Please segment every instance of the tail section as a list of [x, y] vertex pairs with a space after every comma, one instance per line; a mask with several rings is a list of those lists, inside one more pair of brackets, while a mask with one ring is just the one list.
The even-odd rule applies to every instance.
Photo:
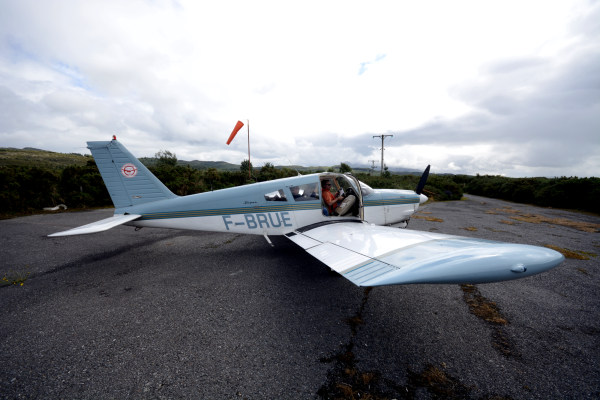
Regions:
[[116, 209], [115, 213], [119, 213], [119, 209], [155, 201], [177, 197], [136, 158], [120, 143], [115, 139], [111, 141], [102, 141], [86, 142], [94, 158], [106, 186]]

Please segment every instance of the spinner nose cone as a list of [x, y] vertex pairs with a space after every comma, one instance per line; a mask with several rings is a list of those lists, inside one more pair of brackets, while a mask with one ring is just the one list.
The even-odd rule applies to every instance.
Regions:
[[420, 202], [419, 200], [420, 204], [422, 204], [428, 201], [428, 197], [425, 195], [421, 193], [420, 195], [419, 193]]

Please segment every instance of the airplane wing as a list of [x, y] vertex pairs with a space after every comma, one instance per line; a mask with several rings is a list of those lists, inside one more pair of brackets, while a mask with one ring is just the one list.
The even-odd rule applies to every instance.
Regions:
[[98, 221], [82, 226], [65, 231], [54, 233], [47, 236], [51, 237], [75, 235], [87, 234], [105, 231], [119, 225], [123, 224], [141, 217], [141, 215], [135, 214], [118, 214], [105, 219]]
[[358, 286], [374, 286], [398, 284], [429, 283], [482, 283], [508, 280], [520, 278], [543, 272], [560, 264], [564, 259], [563, 255], [548, 248], [519, 244], [514, 244], [381, 226], [352, 222], [343, 222], [318, 226], [311, 229], [300, 229], [285, 236], [303, 248], [310, 254]]

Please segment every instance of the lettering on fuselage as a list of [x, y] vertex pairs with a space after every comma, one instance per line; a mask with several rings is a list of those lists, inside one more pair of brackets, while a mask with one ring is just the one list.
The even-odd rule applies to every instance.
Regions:
[[231, 226], [238, 227], [244, 227], [247, 229], [263, 229], [287, 227], [292, 227], [291, 217], [288, 212], [274, 212], [270, 213], [241, 214], [237, 215], [223, 215], [222, 218], [227, 231]]

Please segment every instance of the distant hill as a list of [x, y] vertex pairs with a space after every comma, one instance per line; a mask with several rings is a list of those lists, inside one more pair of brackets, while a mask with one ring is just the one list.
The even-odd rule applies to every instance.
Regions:
[[29, 148], [22, 149], [10, 148], [0, 148], [0, 166], [36, 166], [42, 168], [57, 169], [61, 169], [67, 166], [74, 165], [85, 166], [88, 160], [93, 158], [89, 155], [85, 155], [74, 153], [67, 154]]
[[[42, 168], [61, 169], [70, 165], [75, 165], [84, 166], [88, 161], [92, 159], [91, 155], [85, 155], [74, 153], [66, 154], [31, 148], [18, 149], [14, 148], [0, 148], [0, 166], [10, 165], [23, 166], [37, 166]], [[195, 160], [191, 161], [177, 160], [178, 165], [188, 165], [192, 168], [200, 170], [204, 170], [212, 168], [222, 171], [240, 171], [240, 164], [234, 164], [223, 161], [205, 161]], [[295, 165], [289, 166], [274, 166], [278, 169], [286, 168], [303, 173], [310, 171], [327, 171], [332, 166], [310, 166], [308, 167]], [[409, 174], [421, 174], [421, 171], [411, 169], [390, 167], [390, 173]], [[138, 159], [146, 166], [151, 167], [155, 165], [158, 159], [153, 157], [142, 157]], [[353, 168], [354, 173], [369, 173], [370, 169], [367, 165], [353, 166], [347, 162]], [[254, 164], [254, 169], [260, 169], [261, 165]], [[373, 174], [378, 174], [380, 170], [376, 169]], [[337, 170], [338, 164], [332, 167]]]
[[[232, 171], [240, 171], [240, 164], [232, 164], [227, 162], [221, 161], [206, 161], [192, 160], [194, 161], [177, 160], [177, 164], [184, 166], [188, 165], [192, 168], [196, 169], [201, 170], [212, 168], [219, 170]], [[153, 157], [140, 157], [139, 160], [145, 165], [149, 167], [155, 166], [159, 159]]]
[[[206, 161], [192, 160], [194, 161], [177, 160], [177, 165], [185, 166], [188, 165], [192, 168], [203, 170], [213, 168], [223, 171], [240, 171], [240, 164], [233, 164], [223, 161]], [[301, 172], [314, 171], [326, 171], [332, 167], [326, 166], [314, 166], [308, 167], [296, 165], [290, 166], [275, 166], [276, 169], [289, 168], [287, 169], [296, 170]], [[145, 165], [149, 167], [155, 166], [159, 159], [152, 157], [142, 157], [138, 159]], [[262, 164], [257, 165], [253, 163], [253, 169], [261, 169]]]

